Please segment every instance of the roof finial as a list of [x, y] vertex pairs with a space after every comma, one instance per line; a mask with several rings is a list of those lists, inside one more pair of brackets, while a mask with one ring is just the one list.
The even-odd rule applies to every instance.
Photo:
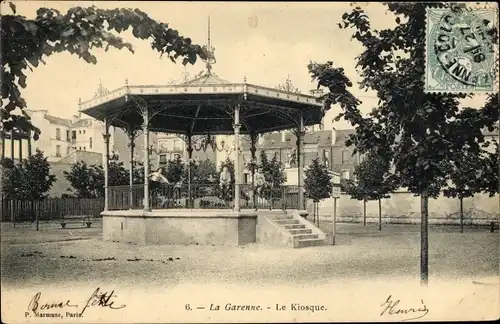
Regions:
[[128, 86], [128, 78], [125, 78], [125, 85]]
[[247, 83], [247, 78], [248, 77], [244, 76], [244, 83]]
[[212, 46], [211, 41], [210, 20], [210, 15], [208, 18], [208, 41], [206, 46], [204, 46], [205, 49], [207, 53], [207, 58], [203, 61], [206, 63], [207, 73], [207, 74], [211, 75], [212, 65], [216, 63], [214, 52], [215, 52], [215, 48]]

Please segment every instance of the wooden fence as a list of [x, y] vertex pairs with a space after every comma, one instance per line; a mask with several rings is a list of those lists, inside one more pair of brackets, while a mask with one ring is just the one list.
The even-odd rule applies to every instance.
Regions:
[[35, 221], [38, 215], [39, 221], [59, 220], [66, 215], [91, 215], [95, 217], [100, 217], [100, 213], [104, 210], [104, 198], [88, 199], [66, 198], [51, 198], [47, 199], [34, 201], [1, 200], [1, 222], [12, 221], [20, 222], [27, 221]]

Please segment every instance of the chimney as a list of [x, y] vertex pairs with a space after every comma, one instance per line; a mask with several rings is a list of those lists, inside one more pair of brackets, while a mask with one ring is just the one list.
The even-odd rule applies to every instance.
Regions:
[[258, 140], [258, 144], [259, 146], [264, 144], [265, 136], [265, 134], [261, 134], [263, 135], [259, 136]]
[[334, 126], [332, 126], [331, 142], [332, 146], [335, 145], [336, 141], [336, 130]]

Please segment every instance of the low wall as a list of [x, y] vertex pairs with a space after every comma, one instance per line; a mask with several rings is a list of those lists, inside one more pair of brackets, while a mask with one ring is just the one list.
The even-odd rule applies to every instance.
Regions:
[[[392, 193], [390, 198], [381, 200], [382, 220], [383, 223], [420, 224], [420, 197], [408, 192], [400, 192]], [[473, 224], [482, 225], [488, 224], [493, 220], [499, 220], [500, 216], [500, 211], [499, 196], [490, 197], [485, 194], [478, 194], [473, 197], [469, 198], [463, 200], [464, 220], [464, 224]], [[445, 197], [442, 195], [435, 199], [429, 199], [429, 224], [460, 224], [460, 204], [459, 200]], [[342, 194], [337, 201], [337, 222], [363, 222], [363, 202], [351, 198], [346, 194]], [[366, 208], [367, 222], [378, 222], [378, 201], [367, 201]], [[320, 218], [330, 218], [333, 213], [333, 197], [320, 202], [319, 209]], [[312, 214], [312, 203], [308, 201], [308, 211]]]
[[286, 231], [274, 222], [278, 218], [286, 216], [287, 213], [283, 211], [270, 212], [258, 211], [257, 230], [257, 243], [270, 245], [291, 247], [293, 243], [292, 239], [292, 235]]
[[211, 245], [227, 245], [236, 246], [256, 242], [256, 227], [257, 215], [252, 212], [245, 212], [235, 213], [229, 210], [199, 210], [161, 210], [148, 212], [140, 210], [114, 211], [103, 212], [103, 240], [140, 244], [164, 244], [185, 245], [192, 244]]

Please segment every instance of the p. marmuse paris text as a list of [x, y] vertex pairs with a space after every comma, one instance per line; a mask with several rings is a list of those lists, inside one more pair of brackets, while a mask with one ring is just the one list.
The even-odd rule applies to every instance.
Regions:
[[227, 311], [252, 311], [271, 310], [271, 309], [279, 311], [303, 311], [308, 312], [325, 311], [328, 309], [323, 305], [305, 305], [297, 303], [292, 303], [288, 305], [275, 304], [275, 307], [263, 307], [260, 305], [240, 305], [228, 303], [221, 309], [220, 305], [215, 304], [211, 304], [209, 310], [214, 311], [224, 310]]

